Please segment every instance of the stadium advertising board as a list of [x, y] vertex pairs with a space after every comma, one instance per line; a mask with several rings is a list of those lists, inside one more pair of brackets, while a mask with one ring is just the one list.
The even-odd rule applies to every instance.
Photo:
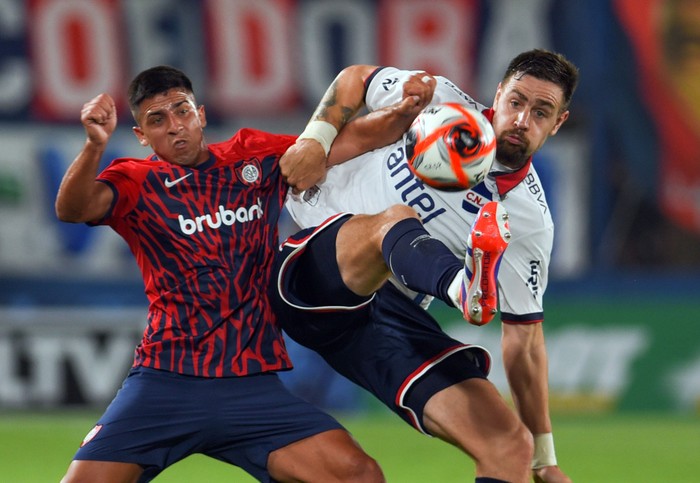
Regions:
[[[647, 302], [621, 304], [614, 302], [555, 302], [549, 304], [545, 326], [549, 358], [551, 404], [555, 412], [578, 413], [621, 411], [700, 411], [700, 354], [695, 340], [684, 336], [700, 317], [700, 308], [689, 304], [678, 304], [675, 319], [661, 326], [653, 322], [664, 317], [664, 309]], [[0, 309], [0, 317], [4, 322], [0, 327], [0, 408], [54, 407], [68, 405], [102, 406], [113, 396], [131, 364], [134, 348], [145, 325], [145, 309], [98, 308]], [[324, 367], [321, 359], [303, 349], [290, 347], [295, 366], [288, 381], [296, 391], [320, 404], [334, 408], [338, 401], [344, 401], [343, 410], [360, 410], [366, 401], [348, 381]], [[453, 336], [466, 342], [482, 345], [490, 351], [493, 361], [490, 378], [505, 395], [509, 394], [500, 354], [500, 329], [498, 321], [480, 328], [466, 325], [451, 309], [440, 306], [433, 309], [436, 316]], [[347, 403], [350, 399], [357, 405], [351, 408]]]

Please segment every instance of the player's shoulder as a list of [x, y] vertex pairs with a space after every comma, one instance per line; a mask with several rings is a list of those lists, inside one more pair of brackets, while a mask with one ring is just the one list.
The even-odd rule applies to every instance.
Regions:
[[365, 82], [366, 87], [374, 86], [379, 87], [381, 86], [384, 90], [388, 90], [392, 88], [396, 85], [400, 85], [402, 80], [405, 80], [413, 74], [420, 71], [414, 70], [407, 70], [392, 66], [377, 66], [368, 77]]
[[365, 82], [365, 104], [370, 111], [393, 104], [400, 101], [403, 95], [403, 84], [413, 74], [421, 71], [411, 70], [405, 70], [390, 66], [379, 66], [368, 77]]
[[106, 168], [105, 171], [119, 171], [123, 172], [151, 170], [154, 166], [154, 159], [158, 161], [154, 154], [148, 158], [122, 157], [112, 160]]
[[276, 134], [252, 128], [242, 128], [226, 141], [209, 144], [209, 149], [216, 154], [236, 154], [243, 158], [251, 156], [265, 156], [271, 154], [282, 155], [296, 140], [296, 135], [280, 134]]
[[511, 190], [506, 194], [505, 199], [506, 207], [512, 210], [517, 210], [520, 218], [526, 218], [534, 230], [537, 226], [546, 227], [553, 224], [551, 213], [544, 188], [534, 165], [530, 165], [520, 182]]
[[[403, 95], [403, 85], [413, 74], [425, 72], [421, 70], [407, 70], [389, 66], [380, 66], [369, 76], [365, 83], [365, 102], [370, 110], [392, 104], [400, 101]], [[467, 105], [482, 112], [486, 107], [478, 102], [449, 79], [439, 75], [435, 76], [436, 82], [435, 90], [431, 104], [451, 102]]]
[[436, 76], [436, 86], [433, 98], [432, 104], [452, 102], [466, 105], [480, 112], [487, 108], [486, 106], [478, 102], [449, 79], [442, 76]]

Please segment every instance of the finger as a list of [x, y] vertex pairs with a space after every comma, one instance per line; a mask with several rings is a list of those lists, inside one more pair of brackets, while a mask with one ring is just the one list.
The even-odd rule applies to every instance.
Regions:
[[402, 99], [398, 105], [398, 109], [401, 114], [405, 115], [414, 113], [422, 109], [422, 104], [421, 99], [418, 95], [413, 95]]

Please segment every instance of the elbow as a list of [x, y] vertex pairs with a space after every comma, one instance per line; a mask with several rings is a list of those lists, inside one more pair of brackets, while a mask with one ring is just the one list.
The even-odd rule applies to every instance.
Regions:
[[337, 78], [344, 77], [356, 79], [360, 81], [364, 84], [371, 75], [378, 67], [374, 65], [360, 64], [355, 64], [344, 68], [339, 74]]
[[55, 213], [58, 219], [63, 222], [72, 223], [78, 223], [82, 221], [80, 214], [74, 210], [69, 209], [58, 202], [55, 202]]
[[55, 211], [57, 219], [62, 222], [72, 223], [76, 223], [77, 222], [75, 218], [67, 213], [62, 211], [58, 209], [55, 210]]

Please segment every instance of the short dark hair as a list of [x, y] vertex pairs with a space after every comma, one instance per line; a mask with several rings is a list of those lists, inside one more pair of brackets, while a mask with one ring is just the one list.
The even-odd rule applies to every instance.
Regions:
[[505, 83], [513, 76], [530, 75], [536, 78], [554, 83], [561, 87], [564, 95], [564, 103], [561, 110], [567, 109], [572, 97], [578, 83], [579, 71], [577, 67], [563, 55], [558, 53], [552, 52], [542, 49], [534, 49], [523, 53], [515, 57], [510, 63], [503, 77], [502, 82]]
[[182, 71], [173, 67], [164, 65], [160, 65], [144, 70], [135, 77], [130, 84], [127, 90], [129, 106], [135, 119], [136, 114], [141, 103], [146, 99], [163, 93], [173, 88], [185, 88], [189, 93], [194, 93], [191, 81]]

